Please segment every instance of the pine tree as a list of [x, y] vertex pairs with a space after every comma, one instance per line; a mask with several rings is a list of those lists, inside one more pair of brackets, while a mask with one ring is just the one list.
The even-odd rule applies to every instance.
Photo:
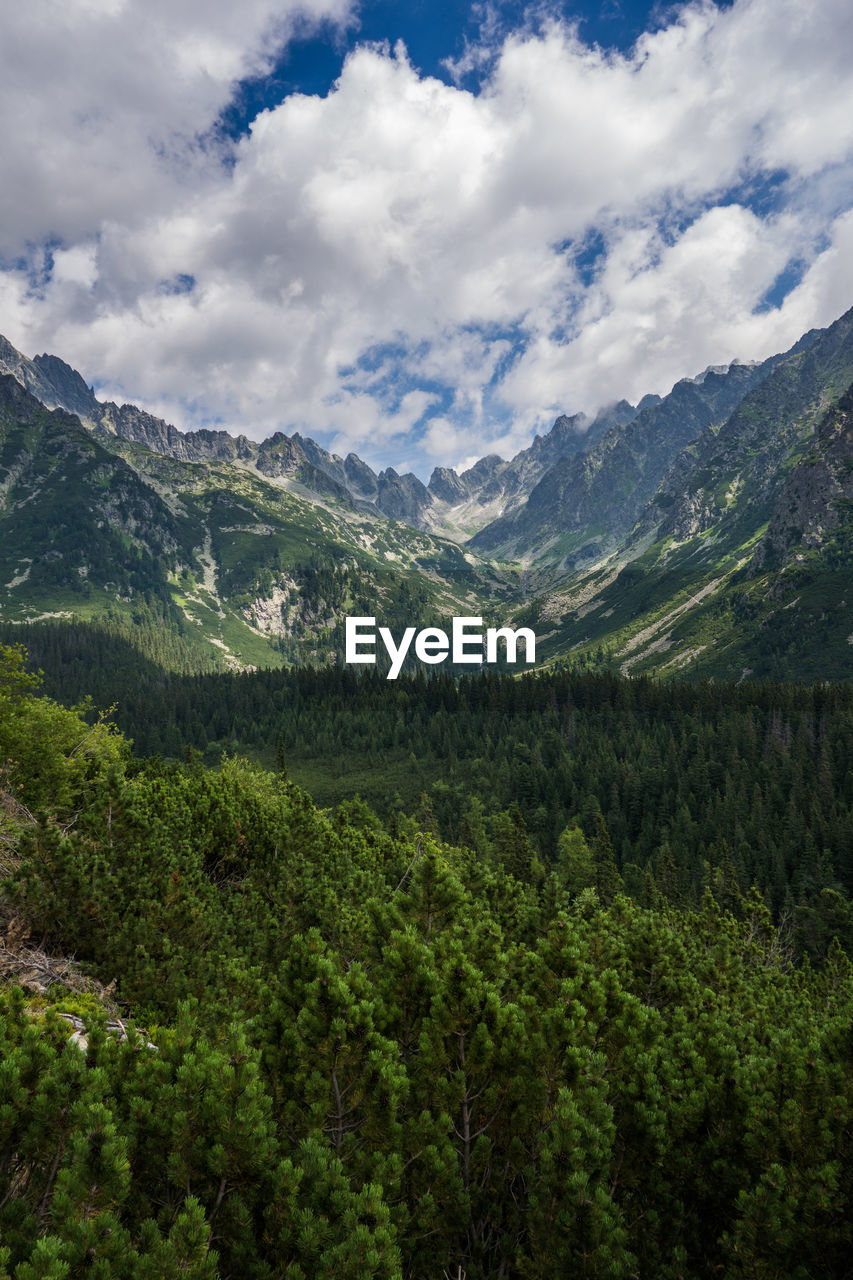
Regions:
[[601, 814], [597, 812], [594, 817], [594, 833], [590, 846], [595, 867], [595, 886], [602, 901], [607, 904], [620, 892], [622, 885], [607, 827]]
[[594, 887], [597, 881], [596, 867], [592, 852], [579, 826], [573, 823], [565, 828], [558, 839], [556, 868], [561, 881], [574, 897], [584, 889]]

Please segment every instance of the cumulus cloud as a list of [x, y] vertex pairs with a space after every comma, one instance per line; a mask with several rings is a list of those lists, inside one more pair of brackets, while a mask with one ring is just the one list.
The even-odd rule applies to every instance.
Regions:
[[[255, 118], [247, 135], [232, 144], [212, 128], [241, 78], [263, 72], [299, 21], [348, 21], [347, 0], [307, 0], [299, 6], [253, 0], [238, 7], [198, 0], [75, 0], [61, 7], [43, 1], [15, 14], [3, 50], [0, 111], [22, 122], [0, 160], [0, 330], [26, 351], [53, 349], [111, 393], [134, 399], [184, 425], [214, 420], [255, 435], [296, 428], [385, 464], [410, 456], [425, 467], [496, 448], [511, 453], [558, 413], [669, 388], [677, 378], [730, 358], [757, 359], [790, 344], [809, 326], [829, 323], [853, 301], [851, 13], [846, 0], [737, 0], [730, 9], [690, 3], [625, 56], [584, 45], [576, 30], [553, 19], [508, 35], [486, 22], [484, 46], [466, 51], [467, 64], [487, 68], [478, 93], [419, 74], [401, 46], [357, 46], [327, 97], [292, 96]], [[791, 262], [800, 263], [801, 281], [778, 306], [763, 301]]]
[[0, 86], [0, 116], [4, 121], [0, 199], [0, 255], [13, 258], [46, 239], [68, 244], [108, 226], [137, 227], [159, 214], [173, 215], [188, 193], [223, 178], [221, 153], [208, 134], [239, 80], [269, 71], [274, 56], [300, 22], [323, 19], [342, 21], [348, 16], [349, 0], [244, 0], [238, 5], [220, 0], [31, 0], [26, 4], [4, 6]]

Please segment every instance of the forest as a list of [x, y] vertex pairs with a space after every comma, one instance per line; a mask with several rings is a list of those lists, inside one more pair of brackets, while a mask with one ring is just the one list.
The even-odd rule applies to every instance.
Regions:
[[[574, 720], [573, 759], [600, 744], [565, 803], [577, 809], [551, 843], [526, 824], [541, 762], [522, 756], [532, 795], [501, 810], [472, 794], [459, 819], [432, 811], [435, 794], [381, 816], [355, 797], [322, 808], [289, 776], [287, 736], [272, 768], [232, 753], [209, 768], [198, 749], [180, 761], [138, 754], [106, 716], [48, 698], [17, 647], [0, 648], [0, 918], [4, 940], [0, 1066], [0, 1276], [7, 1280], [182, 1277], [239, 1280], [615, 1277], [840, 1277], [850, 1275], [853, 970], [828, 913], [808, 931], [785, 912], [828, 892], [844, 925], [850, 794], [850, 689], [672, 687], [568, 673], [549, 679], [398, 682], [388, 724], [368, 724], [378, 704], [367, 683], [309, 695], [324, 673], [303, 673], [288, 688], [315, 734], [321, 701], [360, 747], [359, 716], [380, 750], [399, 718], [406, 747], [437, 718], [440, 728], [422, 750], [437, 762], [468, 759], [449, 735], [456, 711], [472, 716], [459, 741], [506, 742], [527, 722], [533, 738], [552, 722], [540, 767], [559, 771], [567, 726]], [[690, 861], [674, 827], [655, 844], [663, 796], [705, 786], [725, 822], [726, 772], [749, 807], [761, 797], [761, 820], [742, 834], [763, 867], [759, 835], [776, 851], [784, 901], [775, 903], [710, 817]], [[616, 805], [595, 779], [633, 752], [639, 799], [657, 769], [660, 795], [648, 812], [650, 859], [624, 857], [632, 838], [613, 823]], [[815, 842], [814, 887], [777, 846], [781, 837]], [[26, 980], [37, 955], [72, 957], [60, 982]], [[804, 835], [786, 827], [798, 778], [805, 804]], [[669, 768], [694, 735], [697, 741], [677, 776]]]
[[609, 865], [609, 878], [640, 905], [700, 906], [706, 887], [736, 916], [741, 898], [756, 885], [775, 922], [789, 933], [798, 952], [819, 961], [833, 937], [853, 948], [853, 686], [660, 681], [577, 668], [514, 679], [488, 672], [476, 677], [416, 673], [389, 683], [380, 672], [338, 667], [179, 676], [148, 664], [107, 630], [54, 624], [24, 628], [32, 668], [44, 669], [45, 690], [69, 704], [92, 694], [98, 707], [115, 706], [114, 719], [140, 756], [186, 761], [187, 755], [215, 768], [224, 755], [242, 754], [272, 770], [285, 771], [323, 807], [363, 799], [393, 833], [416, 829], [506, 863], [520, 881], [541, 886], [548, 871], [566, 862], [567, 848], [582, 840], [590, 852], [572, 871], [573, 887], [601, 886], [590, 859]]

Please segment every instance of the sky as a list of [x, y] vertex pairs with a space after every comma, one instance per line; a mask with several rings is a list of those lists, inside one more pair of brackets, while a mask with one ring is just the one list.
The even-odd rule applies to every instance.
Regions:
[[139, 404], [180, 427], [218, 426], [259, 440], [277, 430], [307, 434], [334, 451], [428, 477], [434, 465], [464, 467], [486, 453], [514, 454], [562, 413], [593, 412], [616, 399], [666, 393], [678, 379], [733, 360], [758, 360], [792, 345], [808, 329], [827, 325], [853, 305], [853, 12], [849, 0], [737, 0], [667, 5], [605, 0], [605, 4], [341, 0], [0, 0], [0, 332], [28, 356], [52, 351], [81, 371], [100, 397]]

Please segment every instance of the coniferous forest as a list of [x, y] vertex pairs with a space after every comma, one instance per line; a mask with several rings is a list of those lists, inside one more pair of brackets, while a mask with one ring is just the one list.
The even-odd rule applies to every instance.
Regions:
[[[583, 860], [575, 857], [569, 883], [575, 891], [597, 885], [593, 859], [615, 865], [619, 888], [640, 905], [700, 906], [706, 887], [737, 917], [743, 897], [755, 884], [776, 923], [790, 933], [798, 953], [819, 961], [833, 937], [853, 948], [853, 690], [849, 684], [673, 683], [586, 670], [539, 672], [535, 678], [414, 676], [387, 681], [382, 673], [359, 675], [351, 668], [271, 670], [234, 674], [170, 676], [153, 666], [147, 672], [130, 646], [124, 652], [109, 631], [45, 623], [24, 629], [32, 668], [43, 669], [45, 688], [66, 703], [94, 695], [97, 707], [115, 706], [114, 718], [139, 755], [218, 766], [223, 756], [244, 755], [302, 784], [321, 806], [363, 799], [393, 834], [420, 830], [498, 862], [523, 882], [541, 886], [549, 871], [566, 867], [570, 849], [584, 848]], [[21, 628], [7, 627], [0, 640], [20, 634]]]
[[[526, 678], [357, 680], [343, 670], [191, 678], [140, 684], [139, 711], [127, 700], [127, 737], [89, 706], [70, 710], [48, 697], [17, 648], [4, 648], [0, 668], [3, 1043], [0, 1055], [0, 1276], [31, 1280], [71, 1277], [389, 1277], [805, 1277], [850, 1275], [853, 971], [848, 961], [853, 790], [850, 687], [667, 685], [576, 671]], [[377, 804], [344, 792], [385, 760], [395, 789]], [[292, 776], [312, 774], [327, 794], [320, 807]], [[317, 768], [338, 750], [339, 774]], [[67, 958], [51, 979], [49, 958]]]

